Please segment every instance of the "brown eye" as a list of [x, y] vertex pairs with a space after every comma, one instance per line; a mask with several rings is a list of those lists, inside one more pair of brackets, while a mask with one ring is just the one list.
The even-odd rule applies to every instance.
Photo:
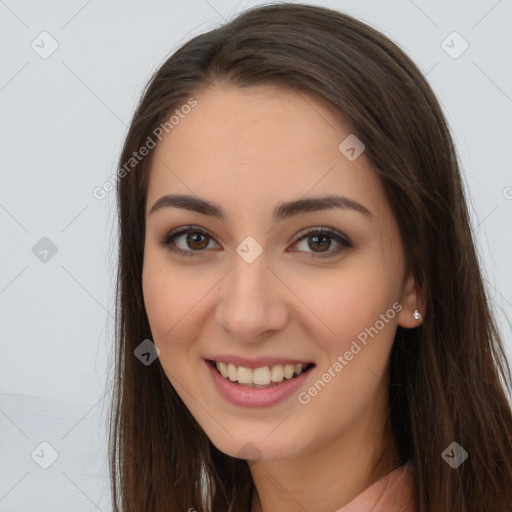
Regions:
[[318, 252], [325, 252], [324, 249], [328, 249], [331, 245], [331, 240], [332, 240], [329, 236], [323, 235], [316, 235], [307, 237], [308, 241], [309, 239], [308, 245], [313, 251]]
[[[203, 249], [207, 247], [208, 243], [208, 236], [201, 233], [188, 233], [185, 238], [187, 246], [193, 249]], [[206, 244], [204, 243], [206, 239]]]
[[173, 252], [179, 253], [183, 255], [192, 256], [196, 255], [195, 253], [205, 252], [209, 245], [213, 240], [209, 234], [201, 228], [192, 226], [178, 229], [170, 232], [161, 243], [162, 245], [167, 247]]
[[[300, 245], [303, 241], [307, 241], [307, 248], [311, 251], [305, 250], [303, 252], [311, 252], [313, 257], [326, 257], [335, 255], [340, 253], [346, 249], [353, 247], [353, 244], [349, 238], [337, 232], [331, 228], [325, 227], [318, 228], [310, 228], [307, 230], [300, 233], [298, 239], [294, 245]], [[333, 242], [338, 245], [335, 249], [329, 250], [331, 247]]]

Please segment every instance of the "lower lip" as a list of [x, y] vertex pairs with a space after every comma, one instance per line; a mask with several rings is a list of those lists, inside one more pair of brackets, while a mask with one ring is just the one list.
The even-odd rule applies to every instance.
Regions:
[[273, 405], [289, 397], [300, 388], [314, 366], [297, 377], [290, 379], [286, 379], [274, 386], [267, 388], [248, 388], [233, 382], [221, 376], [217, 370], [206, 360], [207, 365], [216, 387], [220, 394], [227, 400], [235, 405], [253, 407], [265, 407]]

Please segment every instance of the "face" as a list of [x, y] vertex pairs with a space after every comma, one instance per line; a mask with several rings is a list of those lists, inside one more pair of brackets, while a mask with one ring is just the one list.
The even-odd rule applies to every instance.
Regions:
[[[359, 427], [380, 432], [387, 398], [387, 366], [397, 324], [412, 328], [411, 308], [417, 307], [413, 280], [404, 274], [404, 255], [398, 228], [379, 180], [364, 153], [359, 156], [341, 143], [352, 133], [350, 128], [329, 106], [311, 96], [266, 85], [246, 89], [216, 85], [193, 95], [198, 104], [167, 133], [154, 151], [148, 187], [143, 275], [144, 300], [154, 342], [160, 350], [159, 360], [175, 390], [211, 440], [223, 453], [264, 460], [291, 459], [328, 447]], [[191, 196], [180, 201], [163, 196]], [[337, 201], [325, 201], [326, 196], [338, 197]], [[222, 362], [216, 370], [210, 361]]]

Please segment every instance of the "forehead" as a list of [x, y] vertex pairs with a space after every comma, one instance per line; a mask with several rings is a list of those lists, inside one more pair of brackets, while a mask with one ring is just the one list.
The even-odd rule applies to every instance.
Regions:
[[352, 131], [341, 117], [334, 114], [334, 110], [318, 99], [295, 90], [263, 85], [241, 88], [230, 85], [216, 85], [201, 91], [194, 95], [198, 105], [174, 126], [159, 148], [165, 146], [169, 149], [183, 149], [182, 154], [188, 158], [211, 158], [220, 157], [241, 162], [272, 160], [280, 154], [293, 161], [311, 156], [311, 152], [323, 152], [330, 147], [329, 153], [336, 151], [339, 142]]
[[192, 95], [198, 104], [180, 116], [179, 120], [168, 133], [164, 133], [154, 152], [148, 190], [148, 209], [162, 194], [175, 192], [207, 196], [219, 203], [246, 206], [262, 200], [276, 202], [311, 195], [339, 193], [369, 205], [375, 211], [385, 207], [382, 186], [364, 153], [352, 160], [346, 157], [344, 141], [354, 138], [351, 127], [328, 103], [306, 93], [274, 86], [256, 86], [248, 88], [220, 85], [215, 85]]

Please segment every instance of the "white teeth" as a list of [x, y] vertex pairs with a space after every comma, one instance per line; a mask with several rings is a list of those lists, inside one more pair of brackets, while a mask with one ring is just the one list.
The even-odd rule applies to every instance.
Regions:
[[216, 362], [216, 366], [217, 368], [220, 372], [223, 377], [226, 378], [228, 377], [228, 370], [227, 365], [223, 362]]
[[283, 365], [276, 365], [272, 367], [271, 374], [271, 378], [272, 382], [280, 382], [283, 380], [284, 376], [284, 369]]
[[252, 371], [253, 374], [252, 379], [252, 383], [262, 385], [266, 385], [270, 384], [271, 380], [271, 375], [270, 370], [268, 366], [261, 368], [257, 368]]
[[270, 368], [267, 366], [253, 369], [241, 366], [237, 366], [231, 363], [228, 364], [217, 360], [214, 364], [221, 375], [233, 382], [237, 381], [241, 384], [248, 385], [267, 386], [281, 382], [285, 379], [292, 379], [295, 375], [299, 375], [303, 372], [305, 365], [299, 364], [294, 365], [290, 364], [283, 365], [281, 364], [275, 365]]
[[253, 372], [254, 371], [249, 368], [242, 367], [238, 367], [238, 382], [242, 384], [249, 384], [253, 383]]
[[237, 376], [237, 368], [234, 364], [230, 363], [229, 363], [227, 367], [228, 372], [228, 376], [229, 380], [234, 381], [236, 381], [238, 377]]
[[293, 377], [295, 370], [295, 369], [294, 365], [285, 365], [284, 368], [284, 376], [286, 379], [290, 379]]

